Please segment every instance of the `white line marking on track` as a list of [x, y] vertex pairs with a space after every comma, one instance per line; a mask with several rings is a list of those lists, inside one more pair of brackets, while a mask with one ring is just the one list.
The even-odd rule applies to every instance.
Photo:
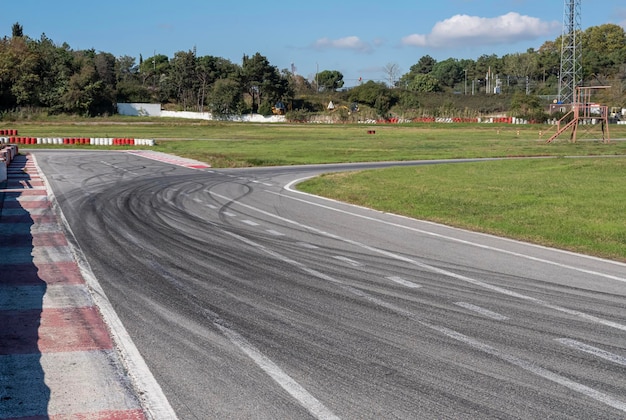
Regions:
[[[368, 216], [362, 215], [301, 199], [284, 195], [273, 191], [266, 191], [268, 194], [279, 195], [283, 198], [288, 198], [322, 208], [379, 223], [416, 232], [422, 234], [472, 246], [479, 248], [501, 253], [551, 265], [601, 277], [622, 282], [626, 282], [626, 278], [612, 275], [556, 262], [532, 256], [460, 239], [420, 229], [414, 228], [391, 222], [385, 221]], [[577, 254], [567, 251], [543, 247], [538, 245], [523, 243], [526, 245], [531, 245], [537, 248], [541, 248], [548, 249], [566, 254], [574, 255], [592, 260], [596, 260], [620, 266], [626, 267], [626, 264], [616, 261], [606, 260], [595, 257], [582, 254]], [[345, 205], [348, 205], [339, 201], [317, 196], [293, 189], [293, 185], [304, 179], [299, 179], [291, 182], [285, 186], [286, 190], [294, 193], [334, 202]], [[513, 242], [521, 242], [510, 239], [498, 237], [501, 240]], [[390, 213], [386, 213], [397, 217], [410, 219], [410, 218]], [[374, 210], [363, 207], [365, 209], [372, 211]]]
[[229, 217], [236, 217], [237, 215], [237, 214], [230, 212], [225, 211], [220, 214], [222, 214]]
[[272, 235], [277, 236], [285, 236], [285, 234], [281, 232], [274, 230], [271, 229], [266, 231]]
[[470, 303], [462, 302], [455, 302], [455, 305], [469, 310], [475, 312], [479, 314], [495, 320], [506, 320], [509, 319], [505, 316], [500, 314], [478, 306]]
[[400, 277], [396, 276], [389, 276], [391, 277], [386, 277], [387, 279], [404, 286], [410, 288], [421, 288], [422, 286], [420, 285], [404, 279]]
[[385, 301], [347, 284], [340, 280], [310, 268], [303, 264], [244, 237], [231, 232], [224, 232], [232, 237], [273, 257], [288, 264], [292, 265], [317, 278], [328, 281], [341, 286], [345, 290], [384, 308], [391, 310], [412, 320], [422, 326], [438, 332], [452, 339], [456, 340], [485, 353], [493, 356], [545, 379], [556, 383], [626, 413], [626, 403], [614, 397], [580, 383], [576, 382], [526, 360], [514, 356], [446, 327], [429, 323], [421, 319], [412, 312]]
[[[303, 387], [292, 378], [277, 365], [240, 334], [225, 325], [223, 321], [218, 314], [202, 306], [190, 299], [190, 304], [195, 306], [199, 311], [237, 347], [245, 354], [259, 367], [315, 417], [322, 420], [338, 420], [339, 418], [335, 415]], [[163, 277], [172, 282], [174, 286], [190, 296], [195, 296], [195, 291], [180, 281], [156, 261], [152, 260], [150, 263]], [[224, 231], [226, 233], [236, 238], [241, 238], [237, 235]]]
[[321, 230], [314, 227], [305, 225], [293, 220], [289, 219], [283, 217], [231, 199], [231, 198], [215, 193], [211, 193], [212, 195], [232, 202], [233, 205], [238, 205], [262, 214], [282, 221], [285, 223], [293, 225], [327, 237], [341, 241], [346, 243], [396, 260], [405, 262], [431, 272], [456, 279], [494, 292], [513, 297], [536, 304], [540, 306], [581, 318], [591, 322], [599, 324], [624, 331], [626, 331], [626, 325], [604, 319], [575, 310], [570, 309], [555, 305], [537, 298], [525, 295], [494, 285], [472, 278], [426, 264], [413, 259], [380, 249]]
[[345, 262], [346, 263], [350, 265], [355, 267], [359, 267], [363, 266], [363, 264], [359, 262], [349, 258], [342, 256], [334, 256], [333, 258], [339, 261]]
[[[99, 309], [122, 356], [122, 362], [131, 375], [138, 392], [144, 409], [149, 419], [170, 419], [174, 420], [178, 418], [162, 390], [161, 386], [157, 382], [126, 329], [119, 318], [112, 305], [91, 269], [88, 261], [76, 241], [70, 225], [57, 202], [52, 190], [48, 188], [48, 193], [52, 205], [68, 233], [66, 237], [76, 257], [76, 261], [84, 279], [92, 291], [92, 298]], [[46, 178], [45, 185], [50, 185]], [[36, 163], [36, 156], [32, 157]], [[45, 173], [41, 175], [45, 180]]]
[[313, 244], [305, 242], [298, 242], [298, 245], [304, 248], [311, 249], [318, 249], [319, 247]]
[[251, 226], [259, 226], [259, 223], [257, 223], [251, 220], [242, 220], [242, 223], [244, 223]]
[[243, 337], [234, 331], [219, 324], [215, 324], [229, 340], [247, 355], [265, 372], [277, 383], [294, 398], [315, 417], [319, 419], [331, 420], [340, 419], [304, 388], [293, 379], [278, 366], [258, 350]]
[[560, 338], [555, 340], [567, 346], [593, 355], [623, 366], [626, 366], [626, 357], [620, 356], [592, 346], [586, 344], [572, 339], [564, 338]]

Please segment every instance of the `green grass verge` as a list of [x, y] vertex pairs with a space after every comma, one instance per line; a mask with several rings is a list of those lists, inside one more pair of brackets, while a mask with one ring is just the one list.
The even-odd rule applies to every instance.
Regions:
[[622, 261], [626, 261], [626, 184], [623, 179], [626, 172], [626, 158], [569, 158], [565, 159], [528, 159], [384, 169], [350, 173], [328, 174], [299, 184], [298, 188], [304, 191], [384, 211], [531, 242]]

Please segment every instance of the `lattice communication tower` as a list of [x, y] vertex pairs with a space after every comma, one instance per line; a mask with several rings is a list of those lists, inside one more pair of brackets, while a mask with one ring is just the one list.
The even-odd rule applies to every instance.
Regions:
[[564, 10], [564, 17], [562, 39], [560, 71], [559, 82], [559, 102], [565, 104], [573, 103], [576, 99], [576, 88], [582, 84], [582, 54], [580, 38], [581, 30], [581, 0], [564, 0], [565, 5]]

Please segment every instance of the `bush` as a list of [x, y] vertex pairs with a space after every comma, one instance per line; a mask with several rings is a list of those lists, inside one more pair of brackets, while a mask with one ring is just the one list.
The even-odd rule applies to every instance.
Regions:
[[310, 114], [306, 110], [300, 109], [295, 110], [287, 111], [285, 115], [287, 121], [292, 122], [308, 122], [310, 119]]

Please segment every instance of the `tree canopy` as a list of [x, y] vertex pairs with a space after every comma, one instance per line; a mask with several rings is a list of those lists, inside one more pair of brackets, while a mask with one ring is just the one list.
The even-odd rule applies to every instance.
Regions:
[[338, 71], [332, 70], [324, 70], [316, 75], [316, 79], [318, 86], [321, 91], [335, 91], [340, 88], [344, 86], [343, 74]]
[[[334, 93], [344, 87], [343, 74], [336, 70], [322, 70], [309, 80], [288, 70], [280, 70], [259, 52], [249, 56], [244, 54], [240, 64], [215, 56], [198, 56], [196, 50], [178, 51], [171, 57], [160, 54], [138, 60], [130, 56], [115, 57], [107, 52], [88, 50], [74, 50], [65, 43], [58, 45], [44, 34], [37, 40], [25, 35], [23, 26], [16, 22], [10, 29], [11, 36], [0, 37], [0, 112], [21, 108], [43, 108], [49, 113], [70, 113], [93, 116], [113, 113], [117, 102], [159, 102], [182, 110], [209, 111], [222, 115], [252, 112], [268, 113], [277, 102], [292, 103], [298, 95], [309, 95], [316, 92]], [[468, 85], [478, 94], [494, 93], [490, 88], [496, 85], [505, 93], [522, 92], [526, 94], [553, 95], [557, 94], [560, 65], [561, 38], [545, 41], [540, 48], [498, 56], [494, 54], [480, 56], [475, 59], [450, 58], [439, 61], [428, 55], [420, 57], [407, 73], [400, 75], [398, 66], [392, 62], [383, 67], [387, 83], [368, 81], [350, 89], [349, 95], [357, 102], [368, 104], [383, 114], [401, 97], [403, 103], [412, 104], [420, 101], [411, 99], [404, 93], [415, 95], [434, 92], [448, 92], [467, 93]], [[626, 88], [626, 32], [618, 25], [607, 24], [588, 28], [580, 33], [585, 84], [614, 85], [622, 94]]]

